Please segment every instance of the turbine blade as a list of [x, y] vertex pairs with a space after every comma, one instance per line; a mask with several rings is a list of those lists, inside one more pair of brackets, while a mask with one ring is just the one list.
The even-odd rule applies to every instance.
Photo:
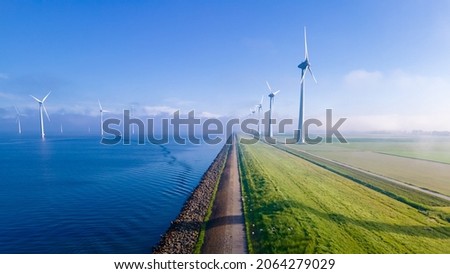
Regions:
[[43, 102], [32, 95], [30, 95], [31, 97], [39, 103], [41, 103]]
[[279, 93], [280, 91], [281, 90], [277, 90], [277, 91], [273, 93], [275, 95]]
[[304, 35], [305, 51], [305, 59], [308, 59], [308, 55], [307, 42], [306, 27], [305, 25], [304, 30]]
[[103, 111], [100, 101], [98, 99], [98, 103], [99, 105], [100, 111]]
[[20, 113], [17, 107], [14, 105], [15, 110], [17, 114], [17, 116], [20, 116]]
[[300, 83], [300, 84], [303, 83], [303, 82], [305, 78], [306, 72], [303, 70], [302, 69], [303, 73], [302, 77]]
[[264, 99], [264, 95], [263, 94], [260, 102], [260, 105], [262, 105]]
[[50, 121], [50, 119], [47, 111], [45, 107], [45, 105], [42, 105], [44, 111], [47, 117], [48, 121]]
[[310, 67], [311, 66], [308, 66], [308, 70], [310, 73], [315, 83], [317, 84], [317, 81]]
[[267, 86], [270, 92], [271, 90], [272, 92], [272, 90], [267, 80], [266, 82]]
[[50, 94], [52, 92], [50, 91], [42, 100], [42, 102], [44, 102]]

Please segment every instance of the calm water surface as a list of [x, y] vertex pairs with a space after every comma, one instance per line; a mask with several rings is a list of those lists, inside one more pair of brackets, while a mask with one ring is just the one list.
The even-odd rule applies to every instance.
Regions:
[[34, 138], [4, 138], [0, 140], [0, 253], [148, 253], [177, 215], [183, 204], [221, 148], [221, 145], [184, 145], [170, 144], [162, 146], [149, 144], [143, 145], [121, 145], [111, 146], [101, 145], [98, 138], [48, 138], [44, 141]]

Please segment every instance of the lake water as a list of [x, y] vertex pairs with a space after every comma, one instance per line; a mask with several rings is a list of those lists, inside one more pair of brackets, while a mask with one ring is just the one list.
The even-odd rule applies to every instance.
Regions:
[[100, 144], [99, 137], [71, 138], [48, 138], [44, 141], [36, 138], [16, 138], [0, 138], [0, 253], [149, 253], [175, 217], [221, 148], [221, 145], [186, 145], [168, 144], [163, 146], [150, 144], [142, 145], [137, 144], [108, 146]]

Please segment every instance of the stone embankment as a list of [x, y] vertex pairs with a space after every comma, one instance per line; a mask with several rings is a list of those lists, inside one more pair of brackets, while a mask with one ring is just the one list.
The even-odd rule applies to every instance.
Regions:
[[160, 241], [153, 249], [153, 254], [189, 254], [193, 253], [196, 244], [199, 236], [200, 231], [212, 199], [216, 186], [218, 183], [226, 161], [231, 149], [231, 145], [225, 144], [208, 169], [203, 176], [199, 184], [185, 203], [180, 213], [176, 219], [172, 221], [170, 227], [162, 237]]

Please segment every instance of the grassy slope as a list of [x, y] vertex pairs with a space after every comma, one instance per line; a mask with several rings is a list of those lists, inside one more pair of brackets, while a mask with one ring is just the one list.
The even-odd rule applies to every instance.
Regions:
[[379, 193], [362, 186], [299, 158], [265, 144], [260, 143], [255, 145], [239, 145], [241, 178], [243, 184], [245, 213], [251, 249], [253, 253], [450, 253], [450, 224], [438, 218], [428, 217], [420, 213], [415, 209]]

